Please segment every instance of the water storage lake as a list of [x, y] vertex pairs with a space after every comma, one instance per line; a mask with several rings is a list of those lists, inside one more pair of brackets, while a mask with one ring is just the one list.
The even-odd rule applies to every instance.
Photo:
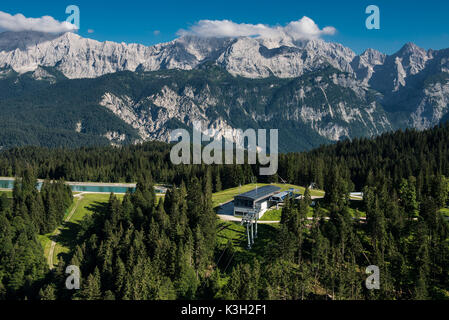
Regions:
[[[129, 191], [134, 192], [136, 188], [136, 184], [127, 184], [99, 183], [85, 183], [71, 182], [67, 182], [73, 192], [101, 193], [110, 193], [123, 194]], [[9, 190], [13, 190], [15, 180], [12, 178], [0, 178], [0, 189]], [[161, 194], [165, 193], [166, 189], [162, 187], [155, 187], [156, 194]], [[43, 183], [40, 179], [37, 186], [39, 190]]]

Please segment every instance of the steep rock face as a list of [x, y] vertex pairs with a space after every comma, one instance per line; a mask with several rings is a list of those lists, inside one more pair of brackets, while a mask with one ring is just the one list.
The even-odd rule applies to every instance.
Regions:
[[362, 81], [367, 86], [374, 73], [374, 68], [384, 64], [387, 56], [379, 51], [371, 49], [367, 49], [364, 53], [360, 55], [355, 57], [351, 63], [351, 66], [356, 74], [357, 78]]
[[412, 127], [421, 130], [426, 129], [438, 124], [449, 111], [448, 105], [449, 97], [447, 90], [449, 79], [449, 50], [432, 51], [426, 51], [412, 44], [408, 44], [393, 56], [387, 57], [385, 64], [379, 68], [369, 83], [370, 87], [382, 93], [383, 97], [380, 101], [385, 107], [387, 111], [396, 114], [397, 121], [396, 126], [401, 128]]
[[[154, 139], [168, 141], [170, 130], [179, 127], [192, 128], [194, 122], [201, 121], [203, 125], [203, 133], [207, 136], [241, 140], [241, 133], [238, 129], [244, 130], [251, 128], [279, 129], [281, 138], [301, 134], [313, 137], [316, 141], [311, 145], [318, 145], [326, 141], [334, 141], [361, 136], [373, 136], [391, 130], [392, 126], [381, 105], [376, 102], [371, 92], [351, 75], [330, 67], [293, 80], [247, 80], [231, 77], [220, 71], [203, 70], [188, 81], [184, 81], [180, 75], [165, 76], [163, 84], [158, 82], [154, 73], [145, 74], [145, 85], [152, 88], [150, 92], [139, 92], [132, 97], [132, 92], [105, 92], [100, 101], [100, 105], [106, 108], [139, 131], [142, 140]], [[286, 150], [298, 141], [291, 140]], [[212, 71], [217, 73], [212, 76], [208, 76]], [[130, 87], [127, 82], [123, 87]]]
[[57, 79], [57, 77], [53, 74], [52, 74], [43, 68], [42, 67], [38, 67], [32, 74], [31, 77], [36, 80], [43, 81], [47, 81], [51, 83], [56, 83]]
[[291, 42], [286, 42], [270, 41], [262, 39], [240, 38], [234, 43], [218, 58], [217, 62], [232, 74], [252, 78], [264, 78], [273, 75], [280, 78], [292, 78], [301, 76], [308, 72], [316, 70], [324, 65], [329, 64], [340, 70], [349, 72], [351, 69], [350, 63], [355, 56], [355, 52], [338, 44], [330, 43], [320, 40], [315, 40]]
[[422, 91], [418, 107], [411, 115], [410, 125], [417, 129], [422, 130], [429, 128], [438, 124], [449, 111], [449, 81], [442, 83], [434, 83], [430, 85]]
[[[52, 37], [37, 33], [12, 33], [8, 32], [0, 35], [0, 65], [9, 66], [18, 72], [34, 71], [39, 65], [55, 67], [70, 79], [81, 78], [94, 78], [109, 73], [126, 70], [134, 71], [142, 65], [149, 69], [158, 69], [163, 63], [168, 67], [190, 68], [187, 54], [183, 52], [178, 52], [180, 62], [176, 65], [176, 58], [168, 52], [161, 52], [161, 45], [149, 48], [142, 45], [132, 44], [128, 45], [109, 42], [102, 43], [94, 40], [82, 38], [76, 34], [70, 33]], [[176, 53], [176, 45], [172, 50]], [[20, 41], [21, 37], [25, 40]]]
[[213, 105], [213, 98], [209, 98], [208, 94], [204, 100], [200, 95], [195, 98], [192, 93], [193, 89], [190, 87], [185, 88], [185, 95], [180, 95], [166, 85], [159, 92], [151, 95], [140, 100], [136, 101], [126, 95], [122, 96], [118, 96], [106, 91], [99, 104], [109, 109], [117, 116], [138, 130], [143, 141], [152, 139], [156, 140], [169, 141], [170, 127], [166, 124], [175, 119], [187, 126], [192, 126], [194, 121], [202, 121], [207, 120], [204, 110]]
[[408, 85], [409, 78], [412, 78], [424, 70], [433, 59], [433, 52], [422, 49], [411, 43], [407, 43], [400, 51], [393, 55], [386, 57], [384, 63], [374, 67], [374, 73], [369, 83], [372, 88], [386, 94], [397, 92]]
[[[297, 85], [299, 89], [295, 90], [293, 100], [287, 104], [293, 107], [289, 113], [298, 114], [303, 122], [309, 125], [322, 136], [332, 141], [338, 141], [345, 138], [353, 138], [359, 136], [373, 136], [393, 129], [388, 117], [381, 106], [376, 102], [374, 97], [371, 92], [351, 75], [337, 72], [323, 74], [316, 77], [311, 81], [307, 76], [302, 77]], [[294, 121], [300, 119], [293, 117]], [[292, 119], [289, 115], [287, 119]]]

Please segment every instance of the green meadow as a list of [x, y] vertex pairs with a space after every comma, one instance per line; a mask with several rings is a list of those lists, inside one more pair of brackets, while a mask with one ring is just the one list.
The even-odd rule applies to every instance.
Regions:
[[[70, 251], [70, 249], [76, 245], [75, 241], [79, 229], [79, 224], [86, 216], [102, 210], [109, 201], [110, 194], [83, 194], [80, 198], [75, 197], [72, 205], [66, 213], [66, 218], [74, 210], [73, 214], [68, 221], [64, 222], [62, 226], [59, 229], [59, 234], [54, 233], [45, 235], [40, 235], [39, 239], [44, 250], [44, 253], [47, 258], [50, 253], [51, 244], [52, 240], [56, 242], [53, 254], [53, 263], [57, 264], [59, 258], [65, 259]], [[124, 195], [120, 194], [116, 194], [117, 198], [121, 200], [123, 199]]]

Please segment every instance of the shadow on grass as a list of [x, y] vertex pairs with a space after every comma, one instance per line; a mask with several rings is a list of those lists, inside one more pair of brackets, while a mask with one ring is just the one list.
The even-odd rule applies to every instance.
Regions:
[[[234, 253], [232, 257], [228, 257], [228, 254], [223, 258], [224, 262], [219, 264], [223, 272], [223, 266], [227, 266], [226, 272], [232, 271], [232, 267], [240, 263], [251, 263], [256, 256], [259, 260], [263, 261], [269, 252], [269, 248], [276, 240], [278, 232], [278, 225], [272, 225], [258, 224], [258, 235], [251, 250], [247, 249], [248, 240], [246, 235], [246, 231], [239, 230], [235, 230], [232, 225], [228, 225], [228, 227], [223, 229], [222, 232], [217, 235], [218, 238], [232, 240], [233, 248]], [[226, 246], [228, 241], [224, 241], [222, 245], [218, 248], [220, 253]], [[230, 231], [238, 235], [238, 237], [232, 236], [225, 231]]]
[[353, 200], [351, 202], [350, 200], [349, 207], [352, 209], [362, 211], [364, 210], [364, 203], [363, 201]]
[[[61, 246], [67, 248], [71, 251], [75, 249], [78, 244], [78, 235], [81, 230], [81, 225], [77, 222], [64, 222], [60, 234], [51, 237], [51, 239]], [[85, 208], [91, 213], [87, 215], [97, 214], [102, 215], [106, 213], [107, 209], [108, 203], [96, 202]], [[70, 253], [60, 252], [57, 258], [62, 258], [65, 263], [69, 263], [69, 259], [72, 257]]]
[[245, 238], [245, 234], [243, 232], [239, 232], [243, 235], [242, 236], [238, 238], [230, 239], [227, 237], [223, 235], [217, 235], [217, 237], [223, 239], [227, 240], [231, 240], [233, 246], [241, 246]]
[[[244, 238], [245, 238], [246, 232], [238, 229], [236, 224], [222, 223], [224, 224], [219, 225], [218, 228], [217, 234], [217, 238], [224, 239], [223, 243], [226, 245], [228, 241], [226, 240], [231, 240], [234, 247], [235, 246], [240, 246]], [[232, 232], [235, 235], [231, 236]]]

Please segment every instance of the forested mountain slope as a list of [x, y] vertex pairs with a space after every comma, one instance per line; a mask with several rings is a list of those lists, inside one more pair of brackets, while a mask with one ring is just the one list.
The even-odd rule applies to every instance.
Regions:
[[353, 76], [328, 66], [322, 69], [294, 79], [281, 79], [274, 77], [263, 79], [250, 79], [233, 76], [219, 67], [206, 64], [199, 69], [189, 71], [173, 70], [144, 73], [121, 72], [92, 79], [68, 80], [54, 68], [42, 68], [30, 73], [20, 75], [11, 70], [5, 70], [0, 80], [0, 109], [2, 113], [0, 120], [3, 129], [0, 134], [0, 146], [32, 145], [53, 147], [64, 146], [68, 147], [113, 144], [127, 144], [139, 141], [158, 140], [169, 141], [171, 130], [179, 128], [192, 128], [194, 121], [202, 121], [207, 128], [212, 128], [215, 136], [231, 139], [240, 139], [235, 129], [279, 129], [279, 147], [281, 151], [307, 150], [322, 144], [360, 136], [369, 137], [394, 129], [383, 108], [376, 100], [376, 93], [359, 83]]

